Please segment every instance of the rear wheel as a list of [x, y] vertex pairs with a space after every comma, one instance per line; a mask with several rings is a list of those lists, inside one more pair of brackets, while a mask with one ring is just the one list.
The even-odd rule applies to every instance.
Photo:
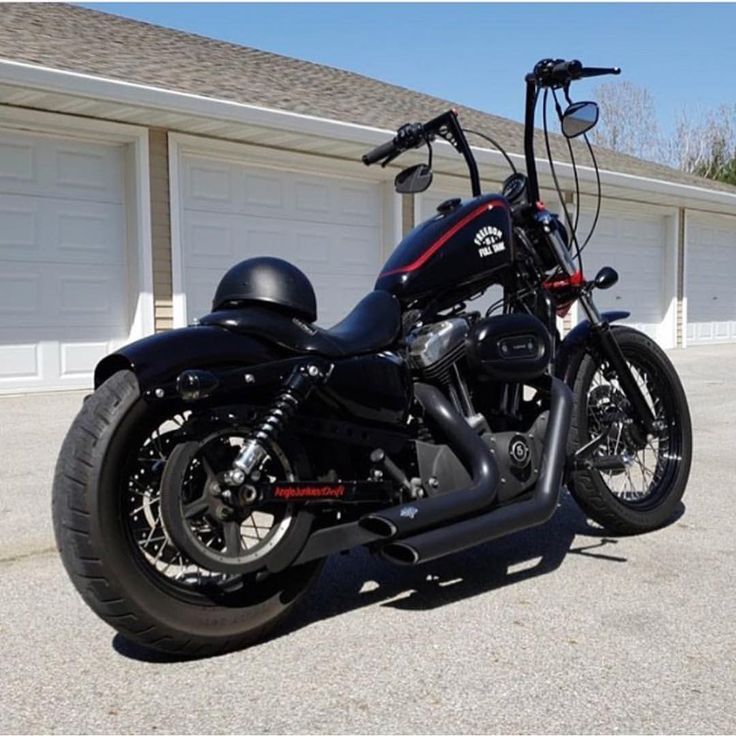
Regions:
[[[192, 423], [185, 412], [155, 409], [141, 398], [135, 375], [124, 370], [111, 377], [87, 400], [71, 428], [62, 447], [55, 474], [53, 497], [54, 527], [63, 562], [79, 592], [96, 613], [130, 639], [146, 647], [186, 656], [206, 656], [246, 646], [261, 638], [286, 617], [317, 578], [321, 565], [317, 562], [275, 574], [257, 573], [234, 575], [213, 572], [196, 564], [174, 545], [161, 519], [159, 483], [164, 466], [173, 449], [192, 436], [184, 429]], [[238, 554], [255, 554], [271, 539], [286, 542], [291, 534], [304, 534], [303, 521], [286, 506], [278, 511], [254, 512], [251, 518], [244, 518], [238, 530]], [[202, 512], [192, 517], [202, 543], [226, 554], [234, 547], [232, 529], [222, 529]], [[212, 453], [226, 458], [237, 450], [238, 433], [221, 429], [214, 433]], [[297, 478], [299, 460], [280, 449], [269, 472], [287, 478]]]
[[655, 418], [656, 432], [646, 437], [636, 427], [631, 406], [608, 362], [595, 351], [586, 353], [580, 364], [574, 385], [574, 405], [570, 445], [575, 450], [599, 439], [590, 458], [602, 468], [604, 458], [621, 458], [624, 464], [604, 470], [584, 470], [574, 473], [570, 490], [582, 509], [594, 520], [610, 531], [621, 534], [635, 534], [649, 531], [665, 525], [675, 514], [687, 484], [692, 456], [691, 422], [686, 397], [677, 373], [664, 352], [646, 335], [626, 327], [615, 327], [615, 334], [626, 360]]

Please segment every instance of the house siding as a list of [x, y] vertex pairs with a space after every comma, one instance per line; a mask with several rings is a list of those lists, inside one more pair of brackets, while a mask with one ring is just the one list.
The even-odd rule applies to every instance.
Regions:
[[149, 129], [149, 154], [153, 271], [154, 308], [155, 330], [160, 331], [173, 328], [173, 300], [171, 254], [171, 233], [169, 187], [168, 134], [165, 129]]
[[405, 235], [412, 230], [415, 225], [414, 218], [415, 198], [413, 194], [406, 194], [408, 195], [403, 195], [401, 200], [402, 206], [401, 216], [402, 218], [402, 234]]

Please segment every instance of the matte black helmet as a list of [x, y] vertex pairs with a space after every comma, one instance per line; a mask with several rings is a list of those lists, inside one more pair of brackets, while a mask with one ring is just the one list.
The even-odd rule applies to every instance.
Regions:
[[265, 303], [275, 305], [309, 322], [314, 322], [317, 316], [316, 299], [314, 290], [308, 278], [299, 268], [284, 260], [273, 257], [257, 257], [242, 261], [231, 268], [222, 278], [217, 288], [213, 302], [213, 311], [242, 305], [246, 303]]

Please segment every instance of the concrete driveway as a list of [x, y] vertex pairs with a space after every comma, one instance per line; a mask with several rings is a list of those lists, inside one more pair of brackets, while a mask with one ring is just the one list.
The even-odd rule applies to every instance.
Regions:
[[682, 517], [666, 529], [638, 538], [608, 538], [589, 526], [569, 498], [548, 525], [415, 570], [396, 569], [361, 552], [331, 560], [317, 589], [285, 632], [249, 650], [202, 662], [153, 662], [115, 634], [86, 608], [68, 581], [53, 550], [48, 498], [53, 466], [64, 431], [80, 403], [82, 393], [0, 399], [0, 585], [0, 732], [187, 732], [516, 733], [551, 732], [732, 733], [736, 731], [736, 597], [734, 523], [736, 504], [734, 481], [736, 345], [671, 352], [688, 390], [696, 434], [696, 457]]

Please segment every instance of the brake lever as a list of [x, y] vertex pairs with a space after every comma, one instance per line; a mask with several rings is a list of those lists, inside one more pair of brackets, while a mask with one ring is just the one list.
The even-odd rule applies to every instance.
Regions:
[[381, 167], [384, 168], [395, 159], [403, 153], [403, 151], [396, 151], [388, 156], [388, 157], [381, 162]]

